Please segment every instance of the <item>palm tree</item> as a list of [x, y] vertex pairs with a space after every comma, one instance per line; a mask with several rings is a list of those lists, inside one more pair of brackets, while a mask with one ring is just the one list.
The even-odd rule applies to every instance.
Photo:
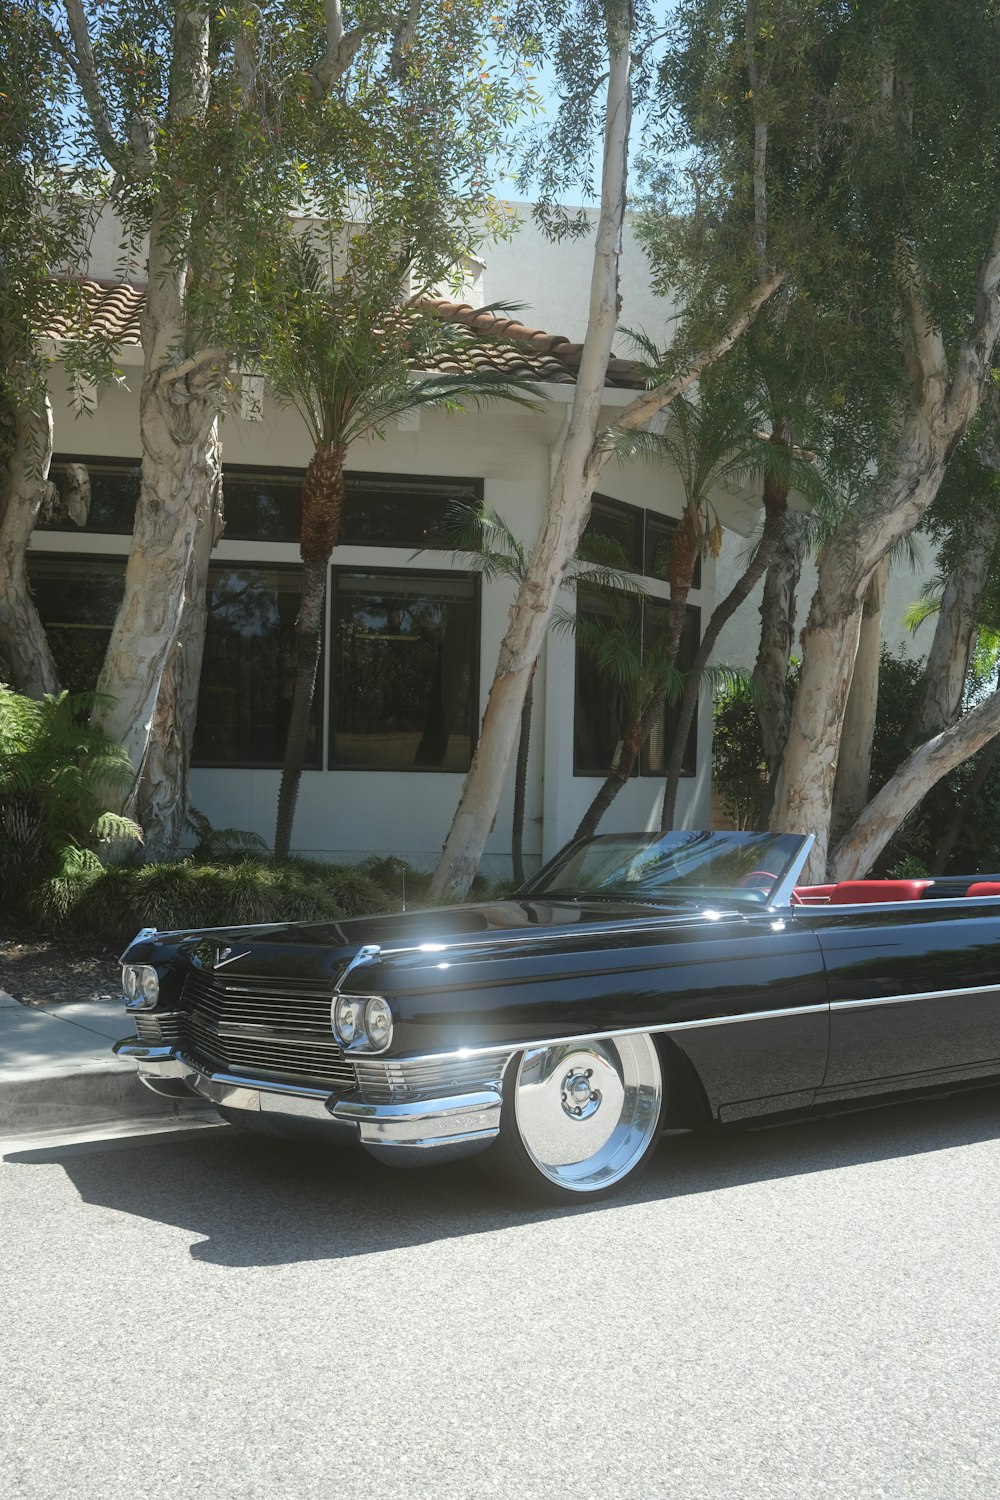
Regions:
[[303, 480], [300, 548], [303, 565], [301, 605], [296, 623], [296, 661], [292, 703], [276, 820], [275, 857], [287, 859], [308, 733], [322, 638], [327, 568], [339, 535], [345, 497], [344, 463], [350, 443], [382, 434], [391, 419], [426, 406], [455, 410], [504, 398], [532, 408], [539, 404], [532, 382], [484, 370], [411, 379], [411, 371], [461, 341], [461, 331], [438, 320], [426, 307], [406, 302], [401, 294], [410, 260], [404, 251], [390, 257], [359, 235], [345, 250], [304, 237], [290, 244], [283, 269], [282, 325], [261, 359], [277, 396], [297, 406], [315, 446]]
[[[527, 574], [529, 555], [506, 521], [498, 513], [481, 502], [472, 506], [458, 501], [449, 510], [438, 538], [477, 569], [488, 583], [504, 577], [520, 587]], [[582, 541], [578, 556], [570, 564], [564, 579], [567, 586], [586, 586], [610, 595], [638, 595], [644, 591], [626, 572], [622, 546], [605, 537], [591, 536]], [[513, 877], [518, 886], [524, 882], [523, 843], [525, 800], [533, 702], [533, 669], [522, 708], [515, 765], [511, 855]], [[555, 628], [576, 630], [578, 614], [556, 609], [551, 620]]]

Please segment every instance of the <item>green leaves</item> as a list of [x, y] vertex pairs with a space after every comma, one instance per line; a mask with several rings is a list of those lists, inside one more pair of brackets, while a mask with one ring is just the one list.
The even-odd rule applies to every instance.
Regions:
[[126, 750], [88, 727], [86, 719], [98, 700], [94, 694], [46, 696], [39, 701], [17, 694], [0, 684], [0, 892], [11, 907], [20, 907], [42, 879], [69, 881], [100, 867], [99, 848], [111, 842], [135, 846], [142, 841], [142, 832], [132, 819], [107, 811], [104, 798], [108, 789], [129, 787], [134, 776]]

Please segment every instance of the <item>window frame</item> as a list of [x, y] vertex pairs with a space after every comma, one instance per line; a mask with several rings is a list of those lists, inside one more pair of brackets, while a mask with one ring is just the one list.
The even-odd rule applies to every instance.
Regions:
[[[327, 716], [328, 742], [325, 768], [326, 772], [388, 775], [467, 775], [477, 749], [481, 715], [480, 710], [482, 611], [482, 574], [480, 570], [460, 569], [392, 567], [367, 567], [363, 564], [330, 566], [328, 586], [330, 654], [327, 668], [328, 708]], [[440, 579], [455, 578], [472, 580], [473, 626], [471, 646], [469, 764], [455, 769], [437, 766], [366, 766], [340, 764], [335, 757], [335, 686], [332, 676], [334, 660], [333, 639], [337, 616], [338, 579], [340, 575], [368, 577], [396, 577]]]

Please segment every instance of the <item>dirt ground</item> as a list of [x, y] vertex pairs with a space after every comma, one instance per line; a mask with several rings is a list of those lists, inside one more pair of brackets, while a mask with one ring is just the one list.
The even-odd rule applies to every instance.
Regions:
[[121, 992], [117, 954], [109, 948], [77, 942], [70, 943], [17, 934], [0, 924], [0, 990], [29, 1005], [119, 997]]

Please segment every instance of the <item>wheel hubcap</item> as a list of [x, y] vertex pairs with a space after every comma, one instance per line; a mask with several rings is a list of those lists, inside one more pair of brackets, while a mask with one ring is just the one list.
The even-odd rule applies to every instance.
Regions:
[[567, 1073], [562, 1084], [562, 1104], [564, 1112], [572, 1119], [586, 1119], [593, 1115], [600, 1106], [602, 1097], [600, 1091], [592, 1087], [593, 1069], [580, 1070], [573, 1068]]
[[658, 1127], [662, 1101], [662, 1076], [656, 1047], [647, 1035], [529, 1049], [523, 1054], [516, 1079], [515, 1116], [522, 1143], [535, 1167], [550, 1181], [572, 1192], [587, 1193], [614, 1184], [641, 1161]]

